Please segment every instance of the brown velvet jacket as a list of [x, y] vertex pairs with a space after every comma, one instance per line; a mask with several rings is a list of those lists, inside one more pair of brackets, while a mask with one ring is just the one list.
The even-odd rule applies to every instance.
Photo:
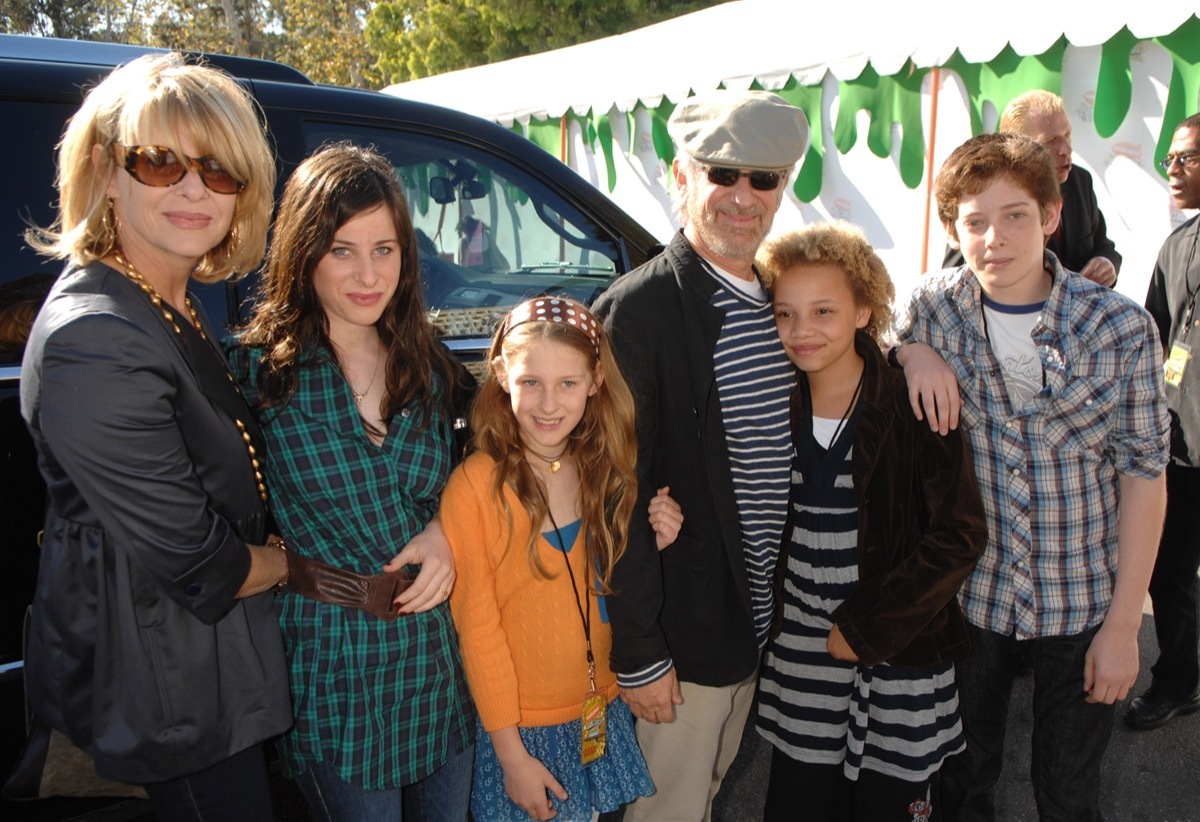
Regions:
[[[875, 341], [859, 331], [855, 348], [866, 362], [860, 410], [855, 429], [852, 459], [853, 484], [859, 495], [858, 587], [835, 611], [832, 617], [864, 666], [885, 662], [900, 667], [927, 667], [964, 657], [971, 650], [965, 623], [956, 595], [986, 547], [987, 535], [984, 512], [965, 438], [956, 430], [943, 438], [913, 416], [903, 373], [887, 365]], [[772, 636], [778, 635], [783, 621], [783, 586], [791, 544], [793, 509], [791, 505], [775, 576], [775, 617]], [[792, 399], [792, 437], [811, 436], [811, 423], [802, 410], [802, 388], [798, 385]]]

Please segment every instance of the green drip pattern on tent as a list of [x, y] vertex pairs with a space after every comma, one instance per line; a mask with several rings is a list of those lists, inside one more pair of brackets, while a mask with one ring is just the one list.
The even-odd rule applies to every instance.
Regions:
[[[893, 134], [898, 130], [900, 143], [896, 158], [897, 170], [906, 186], [915, 190], [924, 178], [926, 141], [922, 110], [921, 85], [932, 69], [914, 67], [910, 61], [903, 72], [881, 78], [869, 64], [856, 79], [838, 82], [839, 106], [832, 132], [834, 146], [842, 155], [850, 151], [858, 141], [858, 112], [865, 111], [869, 118], [867, 145], [880, 158], [893, 156]], [[1154, 157], [1166, 155], [1175, 125], [1195, 110], [1200, 93], [1200, 19], [1194, 16], [1170, 34], [1141, 41], [1124, 28], [1103, 45], [1096, 85], [1093, 122], [1099, 136], [1110, 138], [1127, 118], [1132, 101], [1132, 72], [1130, 64], [1134, 51], [1152, 43], [1161, 46], [1172, 59], [1172, 71], [1162, 125]], [[1061, 95], [1063, 60], [1068, 41], [1061, 37], [1048, 51], [1038, 55], [1020, 56], [1008, 45], [988, 64], [968, 63], [957, 51], [941, 69], [957, 73], [966, 90], [972, 134], [983, 131], [982, 107], [989, 102], [999, 112], [1017, 95], [1038, 87]], [[822, 85], [802, 86], [792, 77], [776, 94], [804, 110], [810, 124], [811, 143], [792, 187], [801, 202], [812, 202], [820, 194], [825, 152], [822, 124]], [[570, 112], [566, 116], [579, 122], [586, 144], [604, 158], [609, 193], [615, 189], [617, 173], [614, 152], [622, 149], [615, 140], [609, 112], [588, 112], [584, 117]], [[675, 104], [664, 98], [659, 106], [649, 110], [652, 140], [657, 157], [669, 168], [674, 158], [674, 147], [665, 127]], [[531, 141], [558, 157], [565, 120], [531, 120], [523, 132]], [[634, 131], [634, 111], [626, 114], [628, 134]]]

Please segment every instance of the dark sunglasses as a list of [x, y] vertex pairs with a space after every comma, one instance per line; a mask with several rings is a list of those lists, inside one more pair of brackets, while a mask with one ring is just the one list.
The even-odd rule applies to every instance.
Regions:
[[742, 176], [748, 177], [751, 188], [761, 191], [771, 191], [777, 189], [786, 175], [786, 173], [759, 170], [753, 171], [743, 171], [733, 168], [714, 166], [707, 166], [707, 178], [711, 184], [723, 187], [730, 187], [735, 185]]
[[195, 170], [206, 187], [212, 192], [222, 194], [237, 194], [246, 184], [238, 180], [214, 158], [210, 156], [196, 158], [184, 156], [183, 162], [172, 149], [161, 146], [125, 146], [114, 144], [117, 154], [118, 163], [137, 181], [151, 187], [169, 187], [183, 180], [189, 169]]

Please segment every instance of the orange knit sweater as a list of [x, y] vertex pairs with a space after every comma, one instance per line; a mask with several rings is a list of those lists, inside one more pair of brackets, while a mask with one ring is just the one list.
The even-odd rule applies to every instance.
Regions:
[[[455, 558], [457, 577], [450, 603], [459, 638], [467, 681], [484, 728], [489, 732], [515, 724], [529, 727], [561, 724], [579, 718], [583, 696], [588, 690], [585, 634], [563, 554], [539, 536], [538, 547], [543, 565], [554, 577], [542, 579], [530, 565], [526, 549], [529, 530], [527, 513], [507, 485], [504, 492], [513, 513], [511, 548], [504, 515], [493, 495], [493, 459], [476, 452], [452, 473], [442, 497], [441, 520]], [[608, 663], [611, 641], [610, 626], [600, 620], [595, 594], [589, 600], [596, 689], [610, 700], [617, 695], [617, 683]], [[585, 563], [582, 531], [567, 555], [582, 598]], [[595, 574], [587, 576], [594, 590]]]

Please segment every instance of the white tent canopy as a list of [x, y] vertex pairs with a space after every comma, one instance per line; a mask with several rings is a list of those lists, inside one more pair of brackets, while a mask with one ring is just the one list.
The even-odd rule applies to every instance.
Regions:
[[852, 0], [846, 3], [804, 3], [799, 0], [737, 0], [628, 33], [540, 54], [394, 85], [384, 90], [403, 97], [452, 107], [503, 123], [560, 117], [570, 109], [579, 114], [630, 111], [640, 102], [654, 109], [664, 97], [676, 103], [693, 90], [748, 87], [754, 80], [767, 89], [779, 89], [793, 76], [802, 85], [819, 85], [827, 73], [839, 80], [855, 79], [869, 62], [881, 77], [898, 73], [910, 59], [918, 67], [941, 66], [957, 51], [971, 64], [992, 61], [1009, 43], [1018, 55], [1043, 54], [1063, 36], [1074, 46], [1100, 46], [1125, 27], [1139, 39], [1169, 34], [1200, 10], [1194, 0], [1141, 0], [1135, 3], [1084, 3], [1059, 0], [1010, 0], [1002, 4], [970, 4], [955, 0]]

